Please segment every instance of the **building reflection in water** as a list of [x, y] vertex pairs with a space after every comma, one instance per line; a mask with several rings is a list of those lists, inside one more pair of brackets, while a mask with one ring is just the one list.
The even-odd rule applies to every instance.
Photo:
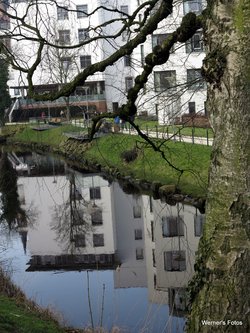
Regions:
[[193, 268], [198, 244], [205, 218], [196, 208], [179, 203], [174, 206], [168, 205], [160, 200], [154, 200], [150, 197], [145, 195], [129, 195], [124, 193], [117, 182], [110, 182], [96, 174], [84, 174], [66, 168], [66, 176], [57, 176], [55, 181], [55, 175], [43, 177], [22, 177], [18, 180], [22, 193], [24, 207], [32, 206], [37, 207], [38, 215], [37, 223], [28, 230], [27, 247], [31, 256], [28, 266], [27, 271], [53, 270], [96, 270], [113, 269], [114, 288], [148, 287], [148, 298], [151, 303], [162, 304], [169, 304], [170, 315], [177, 316], [184, 316], [187, 310], [186, 287], [194, 272]]

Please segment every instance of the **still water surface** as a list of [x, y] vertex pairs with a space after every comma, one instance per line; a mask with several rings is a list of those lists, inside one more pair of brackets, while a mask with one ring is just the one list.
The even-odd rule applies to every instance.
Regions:
[[59, 314], [65, 324], [79, 328], [93, 325], [97, 326], [102, 325], [108, 330], [115, 326], [119, 327], [125, 332], [184, 332], [185, 316], [187, 312], [186, 289], [189, 280], [193, 274], [193, 265], [204, 218], [194, 207], [180, 204], [172, 206], [142, 194], [126, 194], [117, 182], [104, 179], [101, 175], [81, 172], [71, 169], [65, 164], [48, 156], [26, 154], [18, 157], [34, 167], [31, 173], [19, 175], [17, 182], [20, 203], [26, 214], [26, 224], [16, 222], [16, 226], [10, 232], [2, 221], [0, 245], [5, 249], [4, 254], [6, 268], [11, 271], [14, 282], [22, 288], [26, 295], [42, 306], [49, 306]]

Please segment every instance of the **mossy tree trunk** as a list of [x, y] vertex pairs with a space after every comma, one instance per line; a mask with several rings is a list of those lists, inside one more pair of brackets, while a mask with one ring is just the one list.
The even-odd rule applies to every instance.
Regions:
[[[208, 55], [204, 62], [204, 74], [208, 82], [208, 97], [207, 108], [215, 135], [210, 172], [208, 197], [206, 211], [206, 225], [203, 237], [200, 243], [195, 277], [190, 284], [192, 307], [187, 331], [191, 333], [210, 332], [250, 332], [249, 297], [250, 292], [249, 287], [250, 237], [250, 195], [249, 191], [250, 175], [249, 165], [250, 157], [250, 40], [250, 0], [209, 0], [208, 5], [208, 17], [205, 32], [208, 49]], [[202, 323], [202, 320], [218, 321], [212, 325]], [[233, 324], [229, 321], [239, 321]]]

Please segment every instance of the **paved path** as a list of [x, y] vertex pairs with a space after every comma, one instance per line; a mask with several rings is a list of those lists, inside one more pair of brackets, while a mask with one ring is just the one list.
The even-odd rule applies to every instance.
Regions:
[[[199, 137], [193, 136], [195, 137], [189, 136], [185, 136], [177, 134], [174, 136], [170, 133], [162, 132], [148, 131], [142, 130], [142, 132], [150, 137], [154, 138], [165, 139], [165, 140], [169, 139], [177, 142], [184, 142], [203, 145], [212, 146], [213, 142], [213, 138]], [[128, 129], [124, 129], [119, 132], [120, 133], [121, 133], [133, 135], [137, 135], [137, 134], [136, 130]], [[81, 122], [78, 120], [74, 120], [73, 119], [72, 124], [79, 127], [85, 127], [85, 123], [84, 125], [82, 121]]]
[[[212, 138], [200, 137], [185, 136], [177, 134], [174, 137], [172, 133], [157, 132], [159, 133], [148, 131], [143, 131], [142, 129], [142, 132], [150, 137], [154, 138], [165, 139], [165, 140], [169, 139], [173, 141], [184, 142], [190, 143], [197, 144], [212, 146], [213, 142], [213, 140]], [[133, 135], [137, 135], [137, 133], [136, 131], [122, 130], [121, 133]]]

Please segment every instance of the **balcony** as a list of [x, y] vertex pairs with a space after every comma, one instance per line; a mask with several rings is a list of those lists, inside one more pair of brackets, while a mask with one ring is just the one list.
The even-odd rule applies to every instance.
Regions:
[[19, 98], [19, 106], [16, 107], [16, 109], [31, 109], [47, 107], [56, 107], [65, 106], [66, 102], [70, 104], [71, 105], [85, 105], [90, 102], [94, 103], [92, 102], [106, 101], [106, 98], [104, 92], [103, 94], [81, 95], [70, 96], [68, 102], [66, 97], [61, 97], [54, 101], [37, 101], [33, 99], [23, 98]]

